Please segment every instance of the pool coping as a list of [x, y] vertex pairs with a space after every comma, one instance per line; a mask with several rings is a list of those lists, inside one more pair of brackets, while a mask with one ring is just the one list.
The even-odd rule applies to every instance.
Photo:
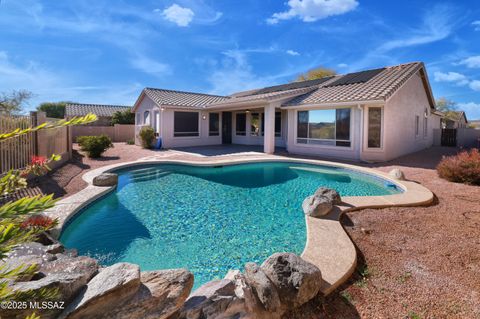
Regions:
[[381, 208], [397, 206], [421, 206], [430, 204], [434, 198], [433, 193], [422, 185], [411, 181], [394, 179], [386, 173], [369, 168], [329, 161], [297, 158], [291, 158], [286, 156], [261, 154], [261, 156], [234, 159], [218, 158], [195, 160], [186, 160], [151, 157], [144, 158], [134, 161], [114, 164], [98, 168], [85, 173], [82, 177], [89, 185], [79, 192], [57, 202], [56, 206], [44, 212], [49, 216], [58, 220], [57, 226], [51, 231], [53, 236], [59, 237], [62, 230], [68, 223], [80, 210], [99, 198], [114, 190], [117, 187], [105, 187], [93, 186], [93, 178], [103, 173], [122, 168], [152, 164], [179, 164], [197, 166], [229, 165], [264, 162], [291, 162], [345, 168], [384, 179], [402, 188], [403, 192], [398, 194], [378, 196], [350, 196], [342, 197], [342, 204], [335, 207], [333, 211], [327, 215], [320, 218], [305, 216], [307, 238], [302, 258], [314, 264], [321, 270], [323, 279], [321, 291], [325, 295], [329, 294], [348, 279], [354, 271], [357, 263], [356, 248], [340, 222], [341, 215], [346, 212], [368, 208]]

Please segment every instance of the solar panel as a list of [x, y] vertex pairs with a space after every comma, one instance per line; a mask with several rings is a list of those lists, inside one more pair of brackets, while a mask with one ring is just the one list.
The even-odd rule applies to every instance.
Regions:
[[268, 87], [259, 90], [253, 94], [251, 95], [256, 95], [261, 94], [270, 93], [289, 90], [309, 87], [318, 85], [327, 81], [331, 79], [333, 77], [329, 76], [331, 77], [324, 77], [319, 79], [303, 81], [299, 82], [295, 82], [287, 84], [280, 85]]
[[333, 82], [326, 86], [326, 87], [330, 87], [344, 85], [359, 83], [365, 83], [384, 70], [384, 68], [380, 68], [378, 69], [358, 72], [352, 73], [347, 74], [341, 77], [337, 80]]

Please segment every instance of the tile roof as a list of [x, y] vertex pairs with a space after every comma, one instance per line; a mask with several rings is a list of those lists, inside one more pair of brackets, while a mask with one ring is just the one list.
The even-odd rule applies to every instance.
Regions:
[[228, 100], [231, 97], [223, 96], [206, 94], [180, 91], [161, 89], [149, 88], [145, 88], [144, 93], [159, 105], [185, 106], [196, 107], [200, 107], [202, 108], [207, 105], [214, 103]]
[[89, 113], [97, 114], [95, 115], [99, 116], [106, 117], [111, 117], [115, 112], [120, 111], [131, 110], [130, 106], [111, 105], [89, 104], [84, 104], [72, 103], [66, 105], [65, 114], [67, 117], [78, 116], [83, 116]]
[[344, 85], [328, 86], [348, 75], [338, 75], [327, 81], [319, 85], [317, 89], [294, 98], [283, 104], [285, 106], [315, 104], [339, 102], [367, 101], [372, 100], [384, 100], [389, 97], [406, 82], [409, 78], [423, 67], [423, 63], [419, 62], [415, 62], [385, 68], [370, 79], [365, 82]]

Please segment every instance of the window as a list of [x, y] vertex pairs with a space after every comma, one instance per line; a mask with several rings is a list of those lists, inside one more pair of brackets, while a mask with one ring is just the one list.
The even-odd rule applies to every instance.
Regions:
[[149, 111], [145, 111], [144, 113], [144, 117], [143, 121], [144, 119], [143, 123], [146, 125], [150, 125], [150, 113]]
[[245, 136], [246, 134], [246, 113], [236, 113], [236, 135]]
[[419, 136], [419, 117], [417, 114], [415, 117], [415, 136]]
[[141, 119], [141, 113], [136, 113], [136, 123], [137, 125], [141, 125], [142, 124]]
[[341, 109], [315, 110], [307, 111], [299, 111], [297, 114], [297, 143], [308, 144], [327, 145], [347, 147], [351, 146], [350, 139], [350, 108], [343, 108]]
[[219, 136], [219, 113], [209, 113], [209, 136]]
[[382, 109], [379, 107], [369, 107], [368, 110], [368, 148], [381, 148], [381, 143]]
[[261, 123], [260, 118], [260, 113], [251, 113], [250, 130], [251, 137], [252, 136], [259, 136], [260, 132], [260, 127]]
[[174, 137], [182, 137], [199, 136], [199, 112], [174, 112]]
[[424, 117], [423, 122], [423, 136], [426, 137], [428, 136], [428, 118], [426, 117]]
[[275, 135], [276, 137], [280, 137], [281, 135], [281, 112], [275, 112]]

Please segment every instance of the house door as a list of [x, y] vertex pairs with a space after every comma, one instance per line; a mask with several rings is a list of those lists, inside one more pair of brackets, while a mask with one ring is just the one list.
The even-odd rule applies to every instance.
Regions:
[[231, 144], [232, 142], [232, 113], [230, 112], [222, 112], [222, 144]]

